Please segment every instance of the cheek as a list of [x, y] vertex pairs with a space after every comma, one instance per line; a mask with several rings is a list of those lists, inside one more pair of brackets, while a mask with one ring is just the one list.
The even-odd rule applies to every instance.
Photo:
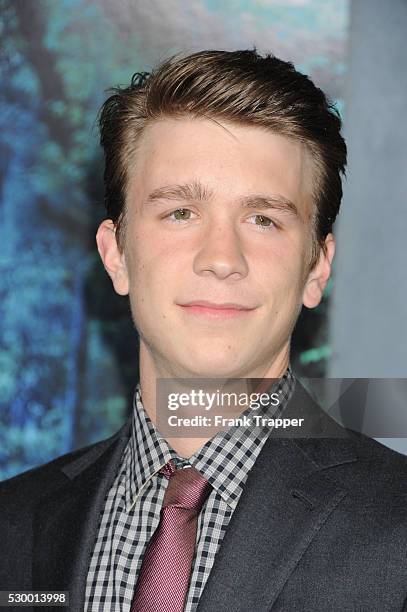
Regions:
[[287, 257], [284, 262], [280, 261], [278, 266], [271, 263], [264, 278], [263, 288], [268, 296], [271, 310], [271, 314], [280, 319], [286, 319], [290, 320], [298, 315], [302, 305], [302, 295], [303, 291], [302, 274], [302, 267], [299, 261], [294, 262]]
[[263, 252], [255, 257], [253, 270], [259, 278], [265, 279], [265, 283], [279, 293], [290, 291], [297, 285], [302, 273], [301, 250], [297, 244], [292, 244], [288, 241], [274, 246], [266, 252]]
[[128, 265], [130, 284], [130, 292], [133, 297], [133, 303], [142, 306], [147, 303], [150, 310], [157, 310], [164, 301], [168, 301], [166, 297], [174, 299], [178, 280], [186, 266], [185, 258], [176, 258], [173, 248], [159, 240], [146, 239], [138, 241], [137, 246], [132, 249]]

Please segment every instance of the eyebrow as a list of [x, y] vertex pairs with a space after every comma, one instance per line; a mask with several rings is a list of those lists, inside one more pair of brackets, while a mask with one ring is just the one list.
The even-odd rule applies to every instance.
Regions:
[[[160, 200], [166, 200], [186, 202], [196, 201], [199, 202], [207, 202], [213, 195], [212, 190], [195, 181], [191, 183], [170, 185], [160, 187], [154, 190], [150, 193], [145, 201], [146, 205], [152, 205]], [[239, 198], [241, 206], [248, 208], [264, 209], [265, 210], [270, 209], [279, 210], [295, 216], [300, 217], [297, 206], [290, 200], [283, 196], [278, 194], [267, 195], [261, 194], [253, 194]]]

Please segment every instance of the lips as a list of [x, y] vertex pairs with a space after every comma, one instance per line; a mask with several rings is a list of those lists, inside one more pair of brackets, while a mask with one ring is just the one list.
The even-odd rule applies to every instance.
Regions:
[[228, 302], [222, 303], [218, 303], [212, 302], [205, 300], [196, 300], [179, 305], [186, 307], [201, 307], [209, 309], [222, 310], [252, 310], [256, 307], [247, 306], [239, 303]]
[[210, 302], [205, 300], [198, 300], [179, 305], [186, 314], [192, 316], [195, 320], [199, 320], [207, 322], [212, 321], [213, 323], [237, 320], [250, 315], [250, 313], [257, 307], [247, 307], [246, 305], [231, 302], [219, 303]]

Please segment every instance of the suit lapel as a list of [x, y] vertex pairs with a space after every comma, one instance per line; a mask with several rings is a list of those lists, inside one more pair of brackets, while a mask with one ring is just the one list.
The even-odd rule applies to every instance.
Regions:
[[81, 610], [84, 606], [86, 579], [91, 553], [106, 495], [116, 475], [124, 449], [131, 431], [131, 417], [120, 430], [111, 438], [93, 447], [83, 455], [60, 469], [61, 484], [38, 503], [33, 522], [34, 553], [33, 558], [33, 590], [59, 590], [70, 591], [70, 610]]
[[[244, 490], [233, 514], [198, 606], [197, 612], [246, 612], [253, 609], [257, 612], [270, 611], [289, 577], [321, 527], [348, 492], [335, 484], [334, 480], [327, 478], [321, 470], [337, 465], [357, 460], [352, 438], [341, 432], [340, 437], [292, 439], [270, 436], [248, 476]], [[335, 425], [323, 426], [321, 412], [300, 386], [291, 402], [304, 402], [301, 407], [305, 414], [312, 415], [323, 430], [334, 431]]]

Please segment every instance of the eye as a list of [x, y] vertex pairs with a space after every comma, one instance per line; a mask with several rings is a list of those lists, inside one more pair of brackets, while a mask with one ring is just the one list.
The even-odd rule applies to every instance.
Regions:
[[[190, 209], [184, 208], [179, 208], [167, 214], [164, 218], [169, 220], [173, 223], [181, 223], [189, 220], [192, 218], [188, 214], [194, 213]], [[251, 223], [262, 230], [270, 230], [277, 227], [276, 223], [270, 218], [260, 214], [255, 214], [250, 218], [256, 218], [260, 219], [260, 224], [256, 223]], [[265, 222], [265, 225], [262, 223]]]
[[[184, 208], [180, 208], [173, 211], [164, 217], [166, 219], [168, 218], [171, 222], [176, 223], [181, 223], [182, 221], [189, 220], [189, 217], [185, 217], [185, 213], [189, 213], [193, 212], [189, 209]], [[172, 215], [175, 215], [179, 213], [181, 213], [181, 217], [179, 218], [172, 218], [171, 220]]]
[[261, 222], [265, 221], [270, 222], [265, 225], [260, 225], [256, 223], [253, 224], [263, 230], [267, 230], [272, 229], [277, 227], [273, 220], [265, 216], [260, 214], [255, 214], [257, 215], [252, 215], [251, 219], [252, 218], [257, 218], [261, 219]]

